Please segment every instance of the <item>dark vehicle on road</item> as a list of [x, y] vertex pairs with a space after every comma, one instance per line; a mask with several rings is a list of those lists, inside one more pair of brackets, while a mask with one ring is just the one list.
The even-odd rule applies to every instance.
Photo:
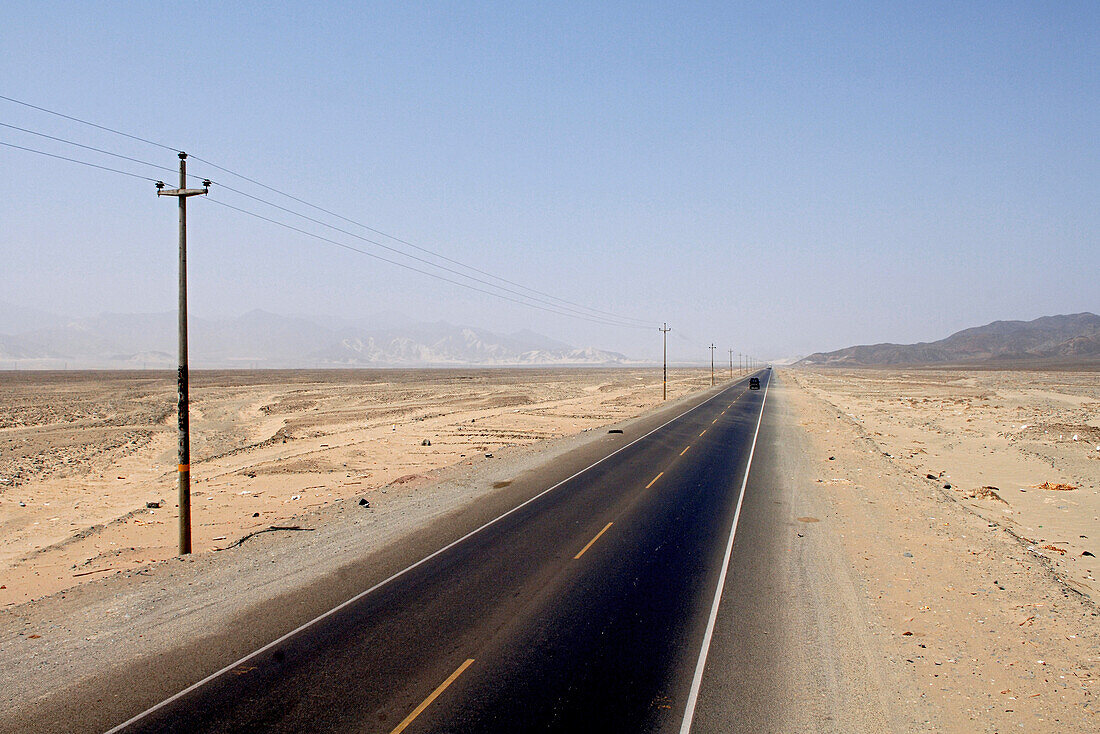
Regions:
[[760, 390], [760, 383], [759, 378], [755, 377], [751, 377], [749, 381], [749, 390]]

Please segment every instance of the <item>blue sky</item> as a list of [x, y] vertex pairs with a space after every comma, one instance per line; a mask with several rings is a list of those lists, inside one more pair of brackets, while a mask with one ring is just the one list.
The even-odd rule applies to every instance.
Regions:
[[[182, 149], [419, 245], [556, 296], [652, 322], [653, 330], [620, 329], [523, 308], [353, 254], [199, 200], [190, 207], [192, 312], [232, 316], [257, 307], [280, 313], [370, 314], [388, 310], [505, 330], [528, 328], [565, 340], [659, 358], [661, 321], [673, 325], [672, 357], [707, 359], [706, 343], [772, 358], [868, 342], [931, 340], [988, 321], [1100, 309], [1100, 4], [1080, 3], [754, 3], [417, 3], [213, 4], [7, 2], [0, 9], [0, 93]], [[155, 197], [150, 183], [0, 147], [0, 298], [67, 314], [172, 310], [175, 302], [175, 203]], [[173, 153], [0, 101], [0, 121], [174, 167]], [[0, 127], [0, 140], [115, 166], [117, 161]], [[293, 223], [293, 218], [214, 187], [218, 199]], [[133, 163], [126, 170], [163, 175]]]

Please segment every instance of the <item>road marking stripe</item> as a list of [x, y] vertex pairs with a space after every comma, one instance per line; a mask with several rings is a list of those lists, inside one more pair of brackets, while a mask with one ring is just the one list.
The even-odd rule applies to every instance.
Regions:
[[705, 434], [707, 429], [704, 429], [699, 435], [700, 437], [704, 435]]
[[662, 475], [663, 477], [663, 471], [657, 475], [646, 485], [645, 489], [649, 489]]
[[452, 682], [474, 662], [474, 659], [468, 659], [457, 669], [441, 684], [395, 728], [392, 730], [391, 734], [399, 734], [443, 692]]
[[712, 422], [712, 424], [715, 424], [717, 422], [718, 418], [715, 418]]
[[610, 522], [589, 541], [579, 553], [574, 556], [574, 560], [578, 560], [613, 524], [614, 523]]
[[471, 531], [383, 580], [261, 647], [136, 715], [109, 730], [104, 734], [115, 734], [221, 676], [365, 597], [382, 587], [465, 541], [480, 532], [569, 482], [621, 452], [707, 404], [726, 391], [722, 390], [704, 400], [614, 451]]
[[680, 456], [682, 456], [687, 452], [690, 447], [690, 445], [686, 447], [685, 447], [681, 453], [680, 452]]
[[766, 385], [752, 444], [750, 451], [725, 553], [722, 569], [717, 583], [713, 602], [692, 682], [681, 728], [681, 734], [689, 734], [700, 689], [707, 656], [713, 633], [718, 610], [731, 556], [736, 531], [762, 419], [768, 389], [770, 385], [770, 380]]

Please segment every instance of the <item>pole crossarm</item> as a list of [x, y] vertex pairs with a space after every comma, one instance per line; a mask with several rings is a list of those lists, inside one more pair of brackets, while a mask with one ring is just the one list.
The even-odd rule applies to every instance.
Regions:
[[157, 194], [159, 196], [166, 196], [187, 197], [201, 195], [206, 195], [210, 192], [208, 188], [198, 189], [158, 189]]

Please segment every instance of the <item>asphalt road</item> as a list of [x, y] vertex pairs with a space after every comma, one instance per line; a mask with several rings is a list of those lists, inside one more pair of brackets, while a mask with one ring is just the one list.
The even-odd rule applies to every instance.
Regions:
[[[732, 531], [766, 394], [739, 380], [670, 422], [619, 448], [587, 469], [538, 493], [514, 509], [317, 620], [129, 722], [124, 731], [406, 731], [410, 732], [543, 731], [680, 731], [699, 693], [706, 709], [709, 687], [706, 669], [697, 677], [701, 651], [708, 647], [718, 584], [723, 579], [722, 609], [731, 595], [743, 602], [763, 571], [724, 578]], [[767, 514], [763, 505], [739, 520], [738, 533]]]

